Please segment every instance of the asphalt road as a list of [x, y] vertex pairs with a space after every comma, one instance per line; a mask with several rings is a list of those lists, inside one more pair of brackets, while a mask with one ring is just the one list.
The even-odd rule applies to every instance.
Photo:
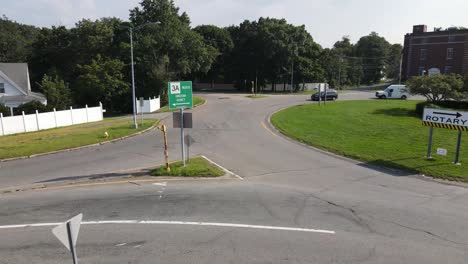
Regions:
[[[453, 186], [420, 179], [411, 175], [374, 168], [367, 165], [313, 150], [279, 136], [268, 129], [267, 118], [271, 113], [287, 106], [306, 103], [307, 96], [276, 96], [255, 100], [232, 94], [206, 94], [207, 104], [194, 111], [194, 128], [189, 132], [196, 141], [190, 152], [205, 155], [242, 177], [222, 180], [170, 181], [166, 184], [133, 183], [23, 192], [0, 195], [0, 263], [71, 263], [68, 253], [51, 234], [53, 224], [67, 219], [77, 213], [84, 213], [84, 221], [112, 221], [116, 222], [96, 222], [83, 225], [78, 242], [78, 255], [81, 263], [466, 263], [468, 256], [468, 189], [462, 186]], [[161, 135], [156, 130], [146, 134], [112, 144], [66, 153], [0, 164], [0, 188], [49, 181], [108, 177], [125, 174], [124, 170], [161, 163], [163, 158]], [[171, 158], [179, 158], [178, 131], [170, 129]], [[353, 92], [340, 96], [344, 99], [365, 99], [371, 97], [370, 93]], [[6, 227], [14, 224], [52, 223], [42, 227]], [[315, 232], [324, 229], [330, 233]], [[143, 220], [160, 222], [137, 222]]]

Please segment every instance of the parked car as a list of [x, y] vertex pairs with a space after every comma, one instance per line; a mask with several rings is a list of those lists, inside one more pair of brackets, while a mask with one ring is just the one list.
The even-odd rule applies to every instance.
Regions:
[[383, 91], [377, 91], [375, 95], [377, 98], [384, 99], [388, 99], [386, 98], [393, 99], [402, 99], [404, 100], [408, 98], [409, 94], [408, 90], [405, 85], [391, 85], [388, 87]]
[[[338, 99], [338, 94], [336, 90], [330, 89], [331, 90], [327, 90], [326, 95], [326, 99], [327, 101], [331, 100], [333, 101], [337, 99]], [[311, 100], [314, 101], [318, 101], [319, 99], [319, 95], [320, 93], [321, 100], [325, 101], [325, 93], [323, 90], [322, 92], [313, 94], [311, 97]]]

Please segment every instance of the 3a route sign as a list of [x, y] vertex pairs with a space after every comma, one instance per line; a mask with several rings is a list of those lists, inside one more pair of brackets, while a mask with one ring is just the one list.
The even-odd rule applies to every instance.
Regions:
[[184, 82], [169, 82], [168, 85], [168, 89], [169, 107], [170, 109], [185, 108], [192, 108], [193, 106], [192, 91], [192, 83], [191, 81], [188, 81]]
[[468, 112], [463, 112], [438, 109], [425, 108], [423, 118], [423, 125], [425, 126], [443, 128], [462, 131], [468, 131]]

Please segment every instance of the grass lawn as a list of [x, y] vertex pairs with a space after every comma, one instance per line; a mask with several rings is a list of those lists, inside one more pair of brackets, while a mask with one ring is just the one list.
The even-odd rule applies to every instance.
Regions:
[[[158, 120], [152, 119], [145, 119], [142, 127], [139, 119], [139, 127], [136, 131], [133, 127], [133, 123], [132, 119], [122, 118], [108, 118], [103, 121], [53, 129], [27, 133], [4, 136], [0, 136], [0, 159], [26, 156], [71, 148], [97, 143], [122, 137], [141, 131], [150, 127], [155, 124]], [[109, 138], [105, 140], [104, 135], [105, 130], [109, 133]]]
[[258, 95], [249, 95], [245, 97], [248, 97], [246, 98], [257, 99], [265, 98], [268, 96]]
[[[271, 121], [281, 132], [299, 141], [327, 150], [373, 164], [399, 168], [440, 178], [463, 181], [468, 181], [468, 133], [463, 133], [460, 157], [462, 165], [457, 167], [453, 164], [456, 146], [457, 131], [434, 128], [433, 160], [425, 159], [427, 148], [429, 128], [422, 126], [421, 119], [413, 112], [418, 101], [388, 100], [371, 100], [369, 101], [346, 101], [330, 103], [324, 107], [313, 104], [293, 107], [279, 112], [272, 116]], [[434, 151], [439, 147], [448, 149], [448, 157], [437, 156]]]
[[[204, 98], [196, 96], [193, 96], [193, 106], [194, 108], [205, 103], [206, 100]], [[169, 106], [167, 105], [165, 106], [160, 108], [156, 113], [171, 112], [179, 111], [179, 109], [169, 109]]]
[[222, 176], [226, 173], [224, 171], [210, 163], [202, 157], [196, 157], [191, 159], [184, 168], [181, 161], [175, 162], [170, 164], [171, 172], [167, 173], [165, 165], [152, 171], [151, 174], [153, 176], [172, 176], [195, 177], [217, 177]]

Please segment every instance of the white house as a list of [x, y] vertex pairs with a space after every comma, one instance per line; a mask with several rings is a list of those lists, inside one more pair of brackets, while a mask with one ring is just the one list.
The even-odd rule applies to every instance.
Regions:
[[0, 103], [8, 107], [13, 108], [32, 101], [37, 101], [45, 105], [47, 104], [46, 98], [43, 94], [32, 92], [30, 84], [28, 68], [28, 63], [0, 63]]

